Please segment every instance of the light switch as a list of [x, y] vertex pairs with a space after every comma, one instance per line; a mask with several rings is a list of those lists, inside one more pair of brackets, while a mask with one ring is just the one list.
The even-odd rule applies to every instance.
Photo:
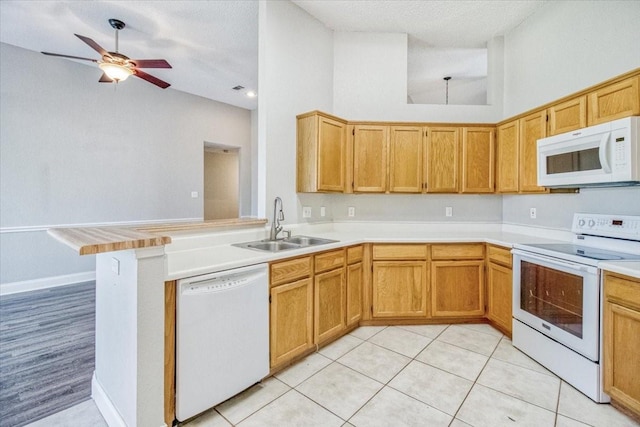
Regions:
[[322, 217], [326, 216], [326, 208], [323, 206], [321, 206], [320, 209], [320, 216]]
[[196, 191], [192, 191], [191, 194], [191, 198], [198, 198], [198, 192]]

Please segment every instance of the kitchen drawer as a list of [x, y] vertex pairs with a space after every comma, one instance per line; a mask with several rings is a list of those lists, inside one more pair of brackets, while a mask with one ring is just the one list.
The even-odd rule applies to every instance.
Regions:
[[292, 281], [301, 278], [310, 276], [311, 272], [311, 256], [304, 256], [270, 264], [270, 280], [271, 286]]
[[392, 260], [396, 259], [400, 260], [423, 259], [427, 259], [428, 253], [428, 246], [425, 244], [375, 244], [373, 247], [373, 260]]
[[344, 249], [342, 249], [333, 251], [320, 254], [315, 256], [315, 273], [331, 270], [339, 267], [343, 267], [345, 262], [345, 253]]
[[360, 246], [356, 246], [347, 248], [347, 262], [349, 265], [358, 262], [362, 260], [363, 256], [363, 245], [358, 245]]
[[510, 249], [498, 246], [491, 245], [487, 245], [488, 257], [489, 261], [509, 267], [513, 266], [512, 265], [512, 259]]
[[606, 300], [614, 302], [621, 305], [640, 310], [640, 279], [636, 279], [607, 272], [605, 272], [604, 288]]
[[431, 246], [431, 260], [441, 260], [450, 259], [454, 260], [475, 259], [484, 259], [484, 244], [440, 244]]

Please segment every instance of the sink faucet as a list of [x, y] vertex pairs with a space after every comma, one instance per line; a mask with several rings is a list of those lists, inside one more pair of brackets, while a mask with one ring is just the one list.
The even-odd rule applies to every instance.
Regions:
[[[274, 201], [274, 207], [273, 220], [271, 225], [270, 236], [270, 240], [276, 240], [278, 233], [284, 228], [280, 225], [280, 221], [284, 221], [283, 205], [282, 201], [280, 197], [276, 197]], [[281, 206], [278, 213], [278, 203]]]

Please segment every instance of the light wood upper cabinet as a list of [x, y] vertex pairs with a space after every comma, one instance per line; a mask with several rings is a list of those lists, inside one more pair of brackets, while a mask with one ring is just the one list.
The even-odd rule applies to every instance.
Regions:
[[427, 130], [427, 135], [425, 155], [426, 177], [426, 192], [453, 193], [458, 192], [459, 188], [459, 178], [460, 128], [456, 127], [429, 127]]
[[319, 112], [315, 112], [298, 116], [297, 121], [297, 192], [343, 192], [345, 184], [346, 156], [346, 122]]
[[636, 75], [619, 82], [605, 86], [588, 94], [588, 125], [590, 126], [625, 117], [636, 115], [640, 115], [640, 76]]
[[519, 179], [518, 175], [519, 167], [519, 121], [515, 120], [502, 125], [497, 128], [497, 151], [496, 155], [497, 159], [496, 170], [496, 191], [502, 193], [514, 193], [518, 192], [519, 186]]
[[354, 125], [353, 154], [353, 172], [354, 192], [385, 192], [387, 189], [387, 158], [389, 131], [389, 126]]
[[424, 131], [422, 127], [402, 126], [393, 126], [390, 128], [389, 185], [389, 191], [400, 193], [419, 193], [422, 191], [423, 149], [423, 135]]
[[283, 364], [313, 347], [313, 284], [310, 278], [305, 278], [294, 282], [272, 287], [270, 291], [270, 357], [271, 367]]
[[461, 173], [462, 193], [490, 193], [494, 192], [494, 142], [495, 128], [489, 127], [464, 127], [462, 134], [462, 166]]
[[583, 128], [587, 126], [587, 96], [581, 96], [549, 107], [547, 112], [549, 119], [549, 130], [548, 135], [551, 136]]
[[546, 188], [537, 186], [537, 140], [546, 137], [546, 109], [529, 115], [519, 120], [520, 124], [519, 139], [519, 191], [528, 193], [539, 192], [547, 192]]
[[640, 362], [640, 280], [606, 272], [604, 282], [604, 299], [603, 330], [604, 352], [603, 358], [604, 374], [604, 390], [615, 401], [640, 416]]

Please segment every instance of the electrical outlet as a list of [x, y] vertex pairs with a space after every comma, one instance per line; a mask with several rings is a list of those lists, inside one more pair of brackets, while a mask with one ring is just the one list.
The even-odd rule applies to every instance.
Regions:
[[535, 207], [531, 208], [530, 209], [530, 218], [532, 219], [536, 219], [537, 217], [537, 211]]
[[191, 198], [198, 198], [198, 192], [196, 191], [192, 191], [191, 194]]
[[325, 217], [326, 213], [326, 208], [323, 206], [321, 206], [320, 209], [320, 215], [321, 217]]
[[446, 207], [445, 209], [445, 213], [446, 217], [451, 217], [453, 216], [452, 207]]
[[310, 218], [312, 213], [312, 208], [310, 207], [305, 206], [304, 208], [303, 206], [302, 214], [303, 218]]
[[348, 207], [348, 216], [351, 217], [355, 217], [355, 207]]

